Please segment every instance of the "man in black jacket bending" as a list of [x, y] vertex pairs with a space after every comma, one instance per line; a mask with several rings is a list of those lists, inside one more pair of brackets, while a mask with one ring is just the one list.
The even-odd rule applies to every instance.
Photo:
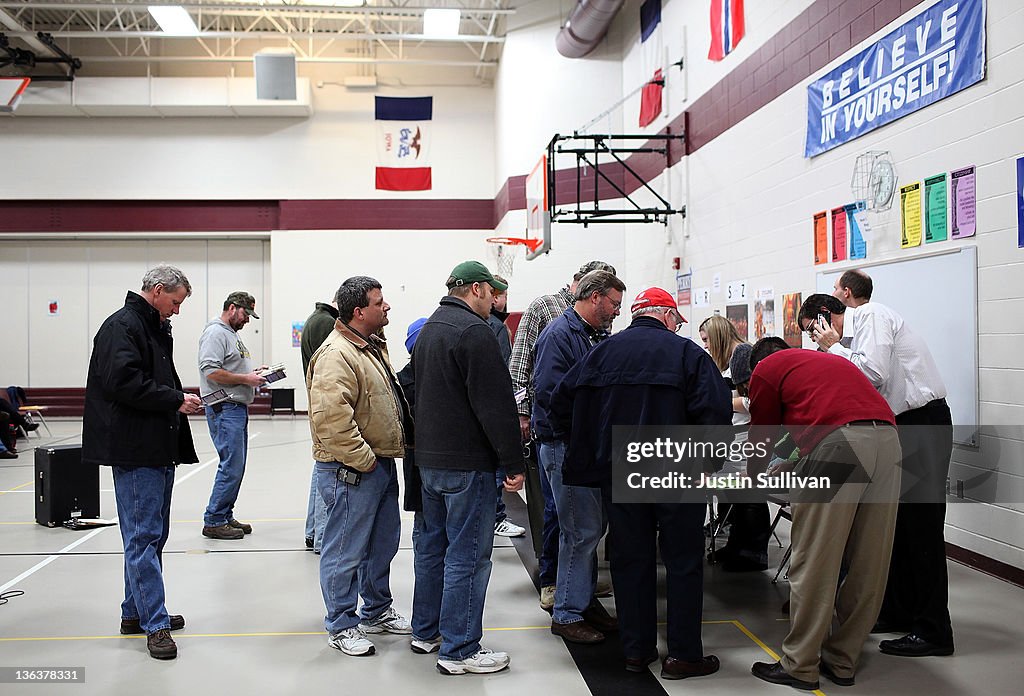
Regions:
[[184, 392], [173, 362], [170, 317], [179, 313], [180, 306], [192, 291], [185, 274], [171, 266], [159, 266], [145, 273], [140, 294], [128, 291], [124, 307], [106, 319], [95, 336], [87, 383], [83, 424], [83, 462], [111, 466], [124, 553], [125, 598], [121, 608], [121, 634], [146, 633], [149, 654], [156, 659], [174, 659], [178, 651], [169, 631], [184, 628], [184, 618], [166, 611], [161, 554], [168, 537], [170, 504], [176, 464], [198, 462], [186, 414], [198, 413], [204, 408], [198, 396]]
[[449, 293], [420, 331], [413, 353], [417, 395], [416, 418], [416, 461], [422, 480], [423, 510], [416, 520], [415, 589], [413, 607], [413, 651], [420, 653], [440, 652], [436, 668], [445, 674], [486, 673], [504, 670], [510, 662], [508, 655], [481, 647], [483, 606], [490, 573], [495, 511], [494, 480], [499, 465], [506, 471], [506, 490], [515, 491], [523, 486], [525, 467], [511, 379], [491, 328], [487, 324], [494, 290], [505, 290], [507, 285], [495, 279], [481, 263], [469, 260], [456, 266], [447, 282]]

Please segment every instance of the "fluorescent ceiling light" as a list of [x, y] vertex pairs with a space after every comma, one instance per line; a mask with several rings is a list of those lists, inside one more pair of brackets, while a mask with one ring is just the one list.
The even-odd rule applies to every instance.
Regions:
[[423, 35], [438, 38], [449, 38], [458, 36], [461, 16], [459, 9], [450, 9], [430, 8], [425, 10], [423, 16], [424, 28]]
[[181, 6], [148, 6], [149, 12], [166, 34], [181, 36], [191, 36], [199, 34], [199, 29], [186, 10]]

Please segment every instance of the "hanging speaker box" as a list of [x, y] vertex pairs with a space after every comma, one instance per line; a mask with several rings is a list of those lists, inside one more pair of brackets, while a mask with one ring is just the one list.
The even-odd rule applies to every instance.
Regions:
[[294, 53], [288, 53], [262, 51], [254, 55], [254, 70], [256, 81], [257, 100], [296, 100], [297, 96], [296, 85], [296, 59]]

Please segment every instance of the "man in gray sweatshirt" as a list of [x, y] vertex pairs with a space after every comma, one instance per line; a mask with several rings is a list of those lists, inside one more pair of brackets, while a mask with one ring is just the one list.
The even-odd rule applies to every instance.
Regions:
[[203, 535], [209, 538], [226, 540], [239, 539], [252, 531], [251, 525], [237, 521], [232, 514], [244, 474], [247, 452], [248, 406], [253, 402], [256, 388], [266, 383], [266, 379], [253, 369], [251, 355], [237, 334], [252, 318], [259, 319], [255, 311], [255, 299], [248, 293], [238, 291], [230, 293], [224, 303], [222, 314], [209, 322], [200, 338], [198, 359], [200, 375], [200, 390], [203, 397], [222, 389], [228, 398], [205, 407], [210, 434], [220, 459], [209, 503], [204, 515]]

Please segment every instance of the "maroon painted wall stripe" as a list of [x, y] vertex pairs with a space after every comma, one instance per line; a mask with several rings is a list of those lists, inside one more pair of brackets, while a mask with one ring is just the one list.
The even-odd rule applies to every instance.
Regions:
[[[233, 201], [0, 201], [0, 232], [239, 231], [267, 231], [277, 229], [495, 229], [509, 211], [525, 209], [525, 175], [509, 177], [493, 199], [412, 199]], [[662, 133], [686, 133], [685, 145], [671, 144], [668, 158], [658, 155], [634, 155], [626, 161], [648, 182], [689, 153], [693, 153], [894, 20], [921, 4], [924, 0], [817, 0], [663, 129]], [[575, 200], [575, 169], [557, 171], [559, 205]], [[642, 185], [615, 165], [601, 170], [630, 194]], [[620, 197], [611, 185], [601, 181], [597, 194], [600, 199]], [[584, 200], [593, 198], [593, 171], [584, 176]]]

